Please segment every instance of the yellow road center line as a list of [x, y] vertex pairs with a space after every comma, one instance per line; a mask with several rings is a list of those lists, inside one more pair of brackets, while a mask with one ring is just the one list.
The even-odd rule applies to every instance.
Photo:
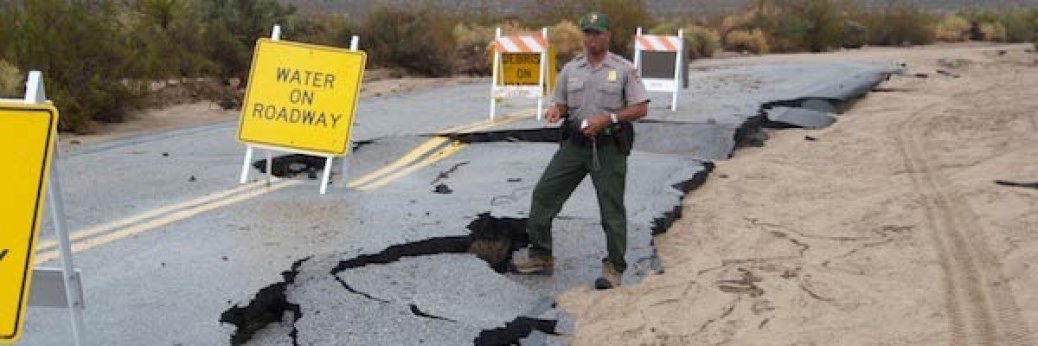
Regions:
[[[379, 188], [401, 177], [405, 176], [454, 154], [464, 148], [465, 144], [455, 142], [446, 148], [428, 156], [425, 160], [381, 178], [367, 185], [363, 183], [351, 183], [349, 187], [364, 191], [367, 191]], [[461, 133], [467, 131], [477, 131], [497, 126], [504, 125], [528, 118], [536, 114], [533, 110], [523, 111], [512, 116], [504, 116], [491, 122], [487, 121], [482, 122], [458, 129], [456, 132]], [[444, 137], [436, 137], [441, 138], [447, 139]]]
[[[72, 251], [77, 252], [85, 250], [194, 216], [204, 212], [253, 198], [286, 187], [300, 184], [300, 181], [275, 179], [268, 189], [249, 190], [264, 185], [266, 181], [257, 181], [213, 194], [151, 210], [128, 217], [83, 229], [72, 234], [70, 240], [74, 242]], [[430, 155], [417, 164], [405, 167], [429, 152], [438, 148], [449, 141], [446, 137], [435, 137], [412, 150], [393, 163], [350, 182], [349, 187], [370, 190], [383, 186], [397, 179], [450, 156], [464, 148], [464, 144], [454, 143]], [[440, 133], [449, 131], [458, 132], [476, 131], [499, 125], [509, 124], [534, 115], [535, 111], [527, 110], [493, 120], [485, 120], [444, 130]], [[56, 240], [49, 240], [40, 243], [37, 249], [37, 263], [43, 263], [54, 259], [58, 256]], [[380, 180], [367, 186], [361, 186], [376, 179]]]
[[350, 189], [367, 183], [391, 172], [399, 169], [415, 161], [426, 153], [435, 149], [449, 140], [443, 137], [434, 137], [412, 150], [389, 165], [351, 181], [348, 185]]
[[[266, 181], [257, 181], [223, 191], [204, 196], [194, 199], [158, 208], [127, 217], [77, 231], [70, 235], [70, 241], [78, 241], [82, 239], [91, 237], [149, 219], [174, 211], [207, 203], [217, 200], [260, 186], [265, 185]], [[56, 248], [58, 244], [56, 240], [48, 240], [40, 243], [37, 249], [38, 253]], [[272, 183], [272, 187], [283, 183], [284, 181], [277, 179]]]
[[[348, 183], [348, 188], [357, 188], [371, 182], [406, 166], [416, 161], [423, 156], [438, 148], [449, 140], [444, 137], [434, 137], [420, 145], [392, 163], [377, 170], [366, 174]], [[512, 123], [533, 116], [536, 110], [527, 110], [508, 115], [506, 115], [494, 120], [485, 120], [469, 124], [456, 126], [439, 132], [440, 133], [461, 133], [469, 131], [476, 131], [494, 126]]]
[[455, 142], [437, 152], [430, 155], [423, 160], [402, 170], [397, 171], [392, 174], [382, 178], [368, 185], [359, 187], [358, 190], [366, 191], [376, 189], [385, 185], [401, 177], [405, 176], [450, 156], [463, 149], [467, 145], [459, 142]]
[[[280, 184], [273, 185], [269, 188], [252, 190], [242, 194], [236, 195], [210, 203], [199, 205], [141, 223], [132, 225], [97, 237], [83, 240], [73, 244], [71, 249], [74, 253], [83, 251], [119, 240], [198, 215], [199, 214], [236, 203], [250, 199], [287, 187], [301, 184], [303, 181], [293, 180], [285, 180]], [[37, 254], [35, 263], [39, 264], [56, 259], [60, 256], [58, 251], [53, 250]]]

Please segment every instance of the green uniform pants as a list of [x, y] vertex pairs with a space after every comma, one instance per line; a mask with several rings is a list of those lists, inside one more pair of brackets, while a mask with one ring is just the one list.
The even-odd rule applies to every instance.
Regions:
[[621, 153], [611, 140], [600, 141], [597, 148], [600, 167], [595, 171], [593, 160], [593, 149], [565, 141], [553, 157], [536, 186], [533, 192], [527, 231], [530, 239], [530, 255], [535, 256], [552, 256], [552, 236], [551, 231], [552, 221], [557, 215], [565, 202], [583, 179], [590, 173], [596, 191], [600, 209], [601, 223], [606, 236], [608, 256], [604, 261], [611, 262], [618, 271], [623, 272], [626, 268], [625, 256], [627, 237], [627, 221], [624, 203], [625, 184], [627, 168], [627, 156]]

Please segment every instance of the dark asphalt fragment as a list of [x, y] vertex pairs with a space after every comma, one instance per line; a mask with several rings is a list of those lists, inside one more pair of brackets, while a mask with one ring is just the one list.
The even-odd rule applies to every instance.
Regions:
[[[306, 174], [309, 179], [317, 179], [317, 172], [323, 171], [326, 159], [323, 157], [299, 154], [290, 154], [272, 158], [272, 175], [282, 178], [291, 178], [299, 175]], [[253, 166], [262, 173], [266, 173], [266, 159], [254, 161]]]
[[415, 315], [421, 317], [441, 320], [453, 322], [457, 322], [457, 321], [450, 319], [438, 316], [431, 315], [426, 313], [422, 311], [414, 304], [410, 304], [409, 307], [411, 312]]
[[817, 141], [817, 138], [810, 136], [805, 136], [804, 139], [808, 141]]
[[449, 194], [453, 193], [453, 190], [449, 188], [450, 187], [445, 184], [437, 184], [433, 191], [434, 192], [438, 194]]
[[1027, 188], [1038, 189], [1038, 182], [1032, 182], [1028, 183], [1008, 181], [1002, 180], [996, 180], [995, 183], [999, 185], [1005, 186], [1022, 187]]
[[479, 346], [504, 345], [515, 345], [519, 344], [519, 340], [529, 335], [535, 330], [548, 334], [557, 335], [555, 330], [558, 322], [554, 320], [547, 320], [520, 316], [511, 322], [507, 323], [505, 327], [482, 331], [474, 341], [474, 345]]
[[[704, 169], [698, 172], [691, 178], [678, 184], [672, 185], [675, 189], [682, 192], [684, 196], [703, 185], [712, 171], [713, 171], [716, 165], [711, 162], [704, 162]], [[653, 225], [651, 229], [653, 236], [667, 232], [674, 222], [682, 217], [682, 207], [680, 199], [678, 203], [671, 211], [664, 212], [662, 216], [654, 219], [652, 223]]]
[[[235, 325], [236, 330], [231, 336], [230, 341], [231, 345], [241, 345], [247, 343], [255, 333], [271, 323], [282, 321], [285, 312], [291, 312], [293, 316], [291, 323], [295, 323], [303, 316], [299, 305], [288, 302], [286, 292], [289, 285], [293, 284], [302, 264], [311, 258], [307, 257], [293, 263], [290, 270], [281, 273], [284, 281], [273, 284], [262, 289], [256, 294], [253, 300], [243, 307], [236, 305], [226, 310], [221, 314], [219, 322]], [[294, 345], [298, 345], [297, 338], [297, 331], [293, 324], [293, 328], [290, 334]]]
[[342, 261], [330, 272], [335, 277], [342, 271], [376, 264], [386, 264], [395, 262], [406, 257], [414, 257], [452, 253], [472, 253], [487, 262], [496, 271], [500, 273], [507, 272], [507, 266], [511, 259], [512, 252], [528, 245], [529, 241], [526, 232], [526, 219], [493, 217], [488, 213], [482, 213], [466, 227], [471, 231], [471, 235], [432, 238], [410, 243], [391, 246], [376, 254], [363, 255]]
[[527, 142], [554, 143], [560, 141], [560, 132], [558, 127], [546, 128], [524, 129], [493, 131], [466, 133], [448, 134], [449, 138], [466, 144], [473, 143], [508, 142]]

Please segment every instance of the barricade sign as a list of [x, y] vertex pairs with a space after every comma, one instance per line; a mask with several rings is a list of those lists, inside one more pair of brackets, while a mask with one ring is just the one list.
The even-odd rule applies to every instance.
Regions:
[[[500, 86], [539, 86], [539, 74], [541, 53], [503, 53], [501, 57], [501, 81], [497, 84]], [[546, 97], [553, 90], [557, 79], [556, 62], [554, 48], [548, 47], [547, 86], [543, 93]], [[536, 95], [530, 95], [529, 97], [533, 97]]]
[[35, 247], [43, 214], [58, 119], [58, 112], [53, 106], [45, 104], [5, 103], [0, 103], [0, 154], [16, 163], [0, 171], [0, 188], [5, 196], [0, 202], [0, 343], [15, 342], [20, 338], [29, 299], [34, 261]]
[[677, 98], [682, 80], [684, 47], [683, 31], [679, 29], [678, 36], [642, 35], [642, 29], [638, 27], [635, 39], [635, 64], [642, 74], [642, 79], [647, 91], [668, 92], [672, 93], [671, 111], [676, 110]]
[[260, 39], [256, 47], [246, 95], [244, 100], [239, 130], [239, 139], [244, 142], [301, 151], [341, 156], [345, 154], [359, 94], [366, 58], [364, 53], [350, 50], [266, 39]]
[[[366, 53], [357, 50], [359, 37], [352, 36], [350, 50], [280, 40], [280, 26], [275, 25], [270, 39], [258, 39], [254, 54], [239, 126], [239, 140], [247, 144], [240, 181], [241, 185], [247, 183], [254, 147], [267, 148], [266, 172], [269, 186], [272, 168], [272, 150], [291, 152], [325, 157], [326, 162], [320, 187], [321, 195], [327, 191], [333, 159], [347, 155], [351, 149], [350, 136], [366, 63]], [[342, 186], [346, 186], [348, 159], [342, 158]]]
[[547, 28], [543, 29], [541, 35], [521, 36], [501, 36], [501, 29], [497, 28], [495, 36], [493, 58], [492, 74], [490, 118], [494, 118], [496, 111], [496, 103], [498, 98], [536, 98], [538, 106], [537, 112], [539, 120], [542, 112], [544, 99], [551, 88], [555, 66], [554, 55], [548, 44]]

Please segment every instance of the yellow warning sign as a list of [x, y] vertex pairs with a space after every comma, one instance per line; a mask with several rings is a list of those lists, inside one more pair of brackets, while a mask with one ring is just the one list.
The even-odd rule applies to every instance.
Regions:
[[344, 155], [347, 148], [366, 62], [366, 53], [337, 48], [266, 39], [259, 39], [255, 50], [239, 126], [239, 139], [243, 142], [329, 155]]
[[[512, 85], [535, 86], [539, 85], [539, 78], [541, 53], [502, 53], [501, 60], [502, 85]], [[548, 55], [549, 59], [547, 68], [548, 72], [548, 91], [554, 90], [555, 80], [557, 75], [553, 49], [549, 49]]]
[[0, 172], [0, 190], [5, 195], [0, 200], [0, 343], [16, 342], [20, 336], [29, 297], [35, 245], [42, 217], [50, 165], [59, 113], [53, 106], [0, 103], [0, 154], [15, 164], [6, 165]]

